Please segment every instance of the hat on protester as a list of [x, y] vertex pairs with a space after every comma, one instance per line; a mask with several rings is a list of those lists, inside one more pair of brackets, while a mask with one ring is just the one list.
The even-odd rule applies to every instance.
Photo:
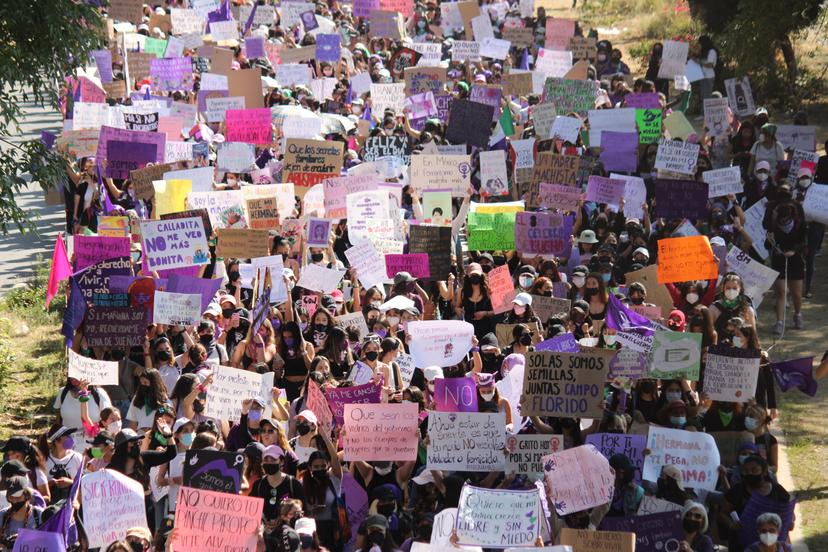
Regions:
[[94, 437], [92, 441], [87, 441], [87, 443], [93, 446], [110, 445], [114, 445], [115, 441], [114, 437], [108, 431], [102, 430]]
[[578, 240], [578, 244], [579, 243], [593, 244], [598, 243], [595, 232], [592, 230], [587, 229], [582, 231]]
[[772, 137], [776, 137], [777, 127], [775, 124], [770, 123], [766, 123], [760, 128], [760, 133], [765, 133]]
[[404, 295], [396, 295], [380, 305], [379, 310], [382, 312], [386, 312], [390, 310], [396, 310], [403, 311], [415, 305], [414, 301]]
[[263, 459], [268, 457], [276, 459], [280, 459], [284, 456], [284, 452], [282, 448], [276, 445], [270, 445], [266, 447], [262, 456]]
[[124, 428], [115, 436], [114, 443], [116, 447], [118, 447], [126, 443], [139, 441], [143, 439], [143, 435], [138, 434], [133, 430], [128, 428]]
[[296, 520], [294, 528], [297, 534], [302, 535], [312, 535], [317, 531], [316, 522], [314, 518], [303, 517]]
[[681, 472], [677, 466], [671, 465], [663, 466], [661, 473], [666, 476], [675, 480], [679, 489], [684, 490], [683, 481], [683, 477]]
[[712, 245], [717, 245], [715, 246], [725, 247], [726, 243], [724, 239], [720, 236], [716, 236], [710, 239], [711, 246]]
[[759, 106], [761, 107], [757, 107], [754, 113], [754, 116], [767, 115], [768, 115], [768, 113], [767, 108]]
[[433, 470], [423, 469], [418, 475], [412, 478], [412, 482], [413, 482], [417, 485], [425, 485], [429, 483], [436, 483], [435, 478], [434, 480]]
[[243, 451], [245, 455], [249, 458], [260, 461], [263, 457], [266, 448], [261, 442], [254, 441], [247, 444]]
[[22, 436], [13, 436], [4, 445], [2, 449], [2, 453], [17, 452], [24, 454], [28, 454], [33, 447], [33, 443], [28, 437]]
[[173, 428], [173, 433], [177, 433], [181, 428], [188, 424], [196, 425], [187, 417], [182, 417], [177, 419], [174, 423]]
[[224, 295], [220, 297], [219, 303], [222, 304], [226, 302], [227, 302], [231, 303], [234, 307], [238, 304], [236, 299], [233, 295], [227, 294]]
[[408, 283], [416, 281], [417, 279], [413, 277], [410, 273], [405, 271], [402, 271], [395, 274], [393, 281], [395, 286], [404, 283]]
[[263, 398], [259, 396], [254, 396], [256, 397], [251, 397], [251, 401], [256, 404], [260, 406], [263, 410], [267, 406], [266, 402]]
[[754, 170], [755, 171], [757, 171], [763, 169], [769, 171], [770, 171], [770, 165], [768, 161], [763, 160], [756, 163]]
[[418, 318], [421, 314], [420, 310], [415, 306], [412, 306], [402, 310]]
[[478, 263], [469, 263], [468, 268], [468, 275], [470, 276], [474, 274], [477, 274], [482, 276], [483, 274], [482, 266]]
[[308, 409], [305, 409], [298, 414], [296, 419], [303, 418], [307, 421], [314, 424], [318, 424], [318, 419], [314, 412]]
[[375, 528], [382, 529], [383, 533], [387, 530], [388, 526], [388, 522], [386, 517], [380, 514], [374, 514], [367, 517], [366, 522], [366, 529]]
[[342, 291], [338, 289], [334, 289], [330, 294], [330, 295], [333, 299], [335, 303], [339, 304], [344, 303], [344, 295]]
[[7, 479], [14, 476], [21, 475], [27, 475], [30, 471], [20, 460], [9, 460], [0, 466], [0, 477]]
[[797, 174], [797, 178], [799, 178], [805, 176], [812, 177], [813, 173], [811, 169], [807, 167], [800, 167]]
[[585, 275], [589, 273], [589, 270], [587, 266], [583, 265], [578, 265], [573, 268], [572, 272], [573, 276], [575, 273]]
[[443, 369], [438, 366], [429, 366], [423, 369], [423, 373], [425, 378], [428, 382], [432, 382], [437, 379], [444, 379]]
[[204, 312], [203, 314], [210, 314], [214, 316], [218, 316], [223, 312], [220, 306], [216, 301], [212, 301]]
[[148, 528], [139, 526], [128, 529], [126, 533], [126, 538], [133, 537], [140, 538], [148, 542], [152, 542], [152, 535]]
[[336, 303], [334, 299], [331, 295], [326, 294], [322, 296], [320, 300], [320, 304], [324, 309], [328, 309], [335, 306]]
[[492, 331], [486, 334], [479, 340], [478, 345], [480, 349], [487, 348], [499, 348], [499, 344], [496, 336]]
[[527, 293], [524, 292], [517, 294], [515, 298], [513, 299], [512, 303], [521, 306], [531, 306], [533, 300], [531, 295]]
[[48, 434], [47, 440], [49, 443], [53, 443], [65, 436], [73, 434], [78, 429], [74, 428], [68, 428], [65, 426], [61, 426], [53, 432], [49, 436]]
[[491, 263], [494, 263], [494, 259], [492, 255], [488, 252], [484, 252], [479, 255], [479, 259], [477, 260], [481, 260], [483, 259], [487, 260]]
[[625, 225], [630, 225], [632, 224], [637, 226], [641, 226], [641, 222], [639, 218], [633, 217], [628, 217], [625, 222]]
[[650, 255], [649, 251], [647, 248], [643, 247], [639, 247], [635, 249], [633, 253], [633, 258], [636, 254], [640, 254], [644, 255], [649, 261]]
[[477, 387], [490, 387], [494, 385], [495, 381], [494, 374], [480, 372], [482, 373], [477, 373]]
[[22, 497], [26, 489], [29, 488], [29, 480], [24, 476], [14, 476], [6, 479], [6, 496], [9, 497], [18, 498]]
[[525, 274], [530, 274], [535, 276], [537, 275], [537, 271], [536, 270], [533, 266], [529, 265], [523, 265], [518, 269], [517, 273], [518, 275]]

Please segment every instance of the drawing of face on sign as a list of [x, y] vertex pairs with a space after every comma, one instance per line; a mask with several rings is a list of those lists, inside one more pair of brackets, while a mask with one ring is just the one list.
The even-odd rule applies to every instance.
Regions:
[[300, 18], [303, 24], [305, 32], [308, 32], [319, 27], [314, 11], [307, 11], [300, 14]]
[[563, 444], [561, 440], [558, 436], [555, 436], [551, 438], [550, 443], [550, 448], [551, 452], [558, 452], [558, 451], [563, 449]]
[[517, 437], [511, 434], [506, 441], [506, 449], [509, 453], [514, 454], [517, 450]]
[[240, 206], [236, 205], [229, 207], [222, 212], [220, 216], [225, 228], [246, 228], [247, 224]]
[[450, 358], [453, 354], [453, 346], [451, 343], [447, 343], [445, 346], [444, 354], [444, 358]]

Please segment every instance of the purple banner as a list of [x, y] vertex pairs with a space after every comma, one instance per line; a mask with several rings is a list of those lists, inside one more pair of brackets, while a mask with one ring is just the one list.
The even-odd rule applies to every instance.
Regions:
[[660, 108], [660, 102], [658, 93], [632, 93], [628, 94], [624, 97], [625, 103], [625, 107], [640, 108], [646, 109], [655, 108]]
[[795, 387], [807, 395], [814, 397], [817, 391], [817, 383], [813, 375], [813, 357], [802, 358], [771, 363], [771, 369], [780, 388], [784, 393]]
[[546, 351], [559, 352], [576, 353], [580, 351], [578, 343], [573, 334], [569, 333], [564, 333], [539, 343], [535, 347], [535, 351]]
[[642, 516], [626, 517], [605, 517], [600, 524], [600, 530], [607, 531], [635, 532], [636, 536], [635, 552], [663, 552], [667, 550], [678, 550], [679, 543], [684, 539], [684, 534], [682, 529], [681, 514], [678, 510]]
[[586, 443], [594, 445], [608, 460], [613, 454], [622, 454], [630, 459], [635, 466], [635, 481], [639, 483], [641, 482], [642, 473], [644, 461], [644, 456], [643, 452], [646, 447], [647, 435], [642, 435], [603, 433], [592, 434], [587, 436]]
[[101, 261], [118, 257], [128, 257], [130, 254], [130, 239], [127, 237], [115, 237], [75, 235], [73, 238], [73, 246], [74, 270], [79, 271]]
[[316, 58], [318, 61], [335, 63], [339, 61], [341, 48], [340, 47], [340, 34], [316, 34]]
[[502, 88], [482, 85], [474, 85], [470, 93], [469, 99], [474, 102], [492, 106], [494, 108], [493, 121], [496, 121], [500, 118], [501, 110]]
[[146, 336], [146, 329], [149, 322], [147, 309], [138, 309], [130, 307], [121, 307], [105, 308], [93, 307], [88, 310], [85, 321], [84, 335], [90, 347], [101, 346], [109, 346], [122, 349], [134, 346], [142, 345]]
[[601, 133], [601, 148], [600, 159], [603, 164], [606, 171], [633, 172], [637, 169], [637, 151], [639, 143], [639, 137], [637, 132], [622, 132], [603, 130]]
[[699, 182], [692, 180], [668, 180], [656, 179], [655, 184], [656, 216], [668, 220], [688, 218], [693, 224], [698, 219], [706, 219], [708, 215], [708, 184], [704, 182]]
[[151, 60], [150, 71], [153, 89], [163, 91], [175, 91], [184, 90], [189, 91], [193, 90], [193, 71], [191, 58], [187, 57], [180, 57], [178, 58], [157, 58]]
[[132, 267], [130, 256], [128, 256], [105, 260], [88, 267], [77, 275], [77, 283], [83, 295], [88, 302], [93, 302], [95, 294], [110, 294], [109, 281], [112, 275], [130, 275]]
[[176, 273], [169, 275], [166, 291], [180, 293], [200, 293], [202, 297], [202, 311], [205, 311], [221, 286], [222, 282], [220, 278], [211, 279], [192, 277]]
[[572, 246], [571, 240], [574, 217], [557, 213], [546, 213], [525, 211], [516, 213], [514, 232], [515, 232], [515, 243], [517, 251], [525, 254], [554, 255], [561, 257], [569, 257]]
[[437, 107], [438, 113], [438, 118], [443, 122], [447, 122], [448, 116], [453, 99], [452, 95], [448, 94], [434, 94], [435, 103]]
[[754, 492], [745, 506], [740, 516], [741, 527], [741, 541], [745, 546], [758, 542], [759, 538], [756, 523], [757, 517], [765, 513], [776, 513], [782, 520], [782, 526], [779, 532], [778, 542], [786, 542], [789, 529], [793, 520], [795, 500], [786, 503], [773, 500]]
[[359, 404], [380, 403], [381, 385], [371, 382], [359, 386], [333, 388], [327, 390], [325, 395], [336, 421], [337, 426], [342, 427], [344, 423], [344, 404]]
[[255, 37], [252, 36], [245, 38], [245, 54], [250, 59], [266, 58], [265, 45], [264, 47], [265, 38], [261, 36]]
[[357, 538], [359, 527], [367, 517], [369, 508], [369, 501], [368, 496], [365, 490], [354, 478], [351, 474], [346, 472], [342, 477], [341, 486], [341, 492], [343, 496], [347, 513], [347, 518], [351, 528], [352, 542]]
[[[166, 134], [154, 132], [137, 131], [101, 126], [96, 159], [99, 164], [106, 159], [105, 177], [127, 179], [131, 170], [142, 168], [149, 162], [161, 164], [164, 162]], [[108, 151], [112, 144], [113, 152]]]
[[96, 50], [91, 53], [94, 59], [99, 73], [100, 79], [102, 83], [112, 83], [113, 79], [112, 66], [112, 53], [108, 50]]
[[23, 552], [37, 552], [41, 551], [58, 552], [64, 552], [66, 548], [63, 535], [50, 531], [21, 528], [18, 531], [13, 550]]
[[467, 377], [461, 378], [444, 378], [435, 380], [435, 396], [436, 410], [442, 412], [478, 412], [478, 406], [476, 385], [474, 379]]

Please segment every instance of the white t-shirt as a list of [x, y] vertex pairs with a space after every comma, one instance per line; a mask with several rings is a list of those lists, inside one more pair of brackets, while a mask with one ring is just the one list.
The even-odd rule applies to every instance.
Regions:
[[765, 147], [763, 141], [759, 140], [752, 146], [751, 153], [755, 158], [755, 162], [766, 161], [770, 164], [771, 172], [775, 171], [778, 163], [779, 162], [785, 160], [785, 153], [783, 145], [777, 140], [771, 148]]
[[717, 62], [717, 55], [716, 50], [711, 48], [708, 53], [705, 62], [710, 64], [713, 66], [709, 67], [702, 65], [702, 71], [705, 79], [715, 79], [715, 66]]
[[166, 365], [159, 368], [159, 372], [163, 381], [164, 381], [167, 391], [167, 396], [171, 395], [174, 388], [180, 376], [180, 370], [175, 366]]
[[[54, 402], [53, 407], [60, 412], [63, 425], [70, 428], [78, 428], [79, 430], [83, 428], [80, 411], [80, 403], [77, 398], [72, 395], [71, 391], [66, 393], [62, 402], [63, 390], [66, 388], [61, 388]], [[94, 392], [98, 395], [99, 400], [97, 403], [92, 393], [87, 404], [89, 417], [93, 423], [97, 424], [100, 420], [100, 410], [112, 407], [111, 401], [104, 389], [97, 387]]]
[[49, 479], [55, 479], [59, 477], [65, 477], [74, 478], [82, 466], [83, 459], [81, 454], [71, 449], [63, 459], [56, 459], [51, 453], [46, 460], [46, 466]]
[[137, 422], [138, 429], [148, 429], [152, 427], [156, 409], [150, 409], [148, 413], [146, 407], [137, 407], [131, 402], [126, 417], [129, 422]]
[[[167, 476], [171, 481], [173, 477], [181, 477], [183, 474], [183, 467], [186, 455], [186, 451], [182, 452], [179, 452], [174, 459], [169, 462], [169, 467]], [[168, 497], [168, 513], [174, 513], [176, 506], [177, 497], [179, 490], [180, 484], [170, 483]]]

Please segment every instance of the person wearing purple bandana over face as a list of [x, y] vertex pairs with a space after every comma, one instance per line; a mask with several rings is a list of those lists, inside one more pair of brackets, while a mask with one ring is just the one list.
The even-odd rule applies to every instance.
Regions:
[[235, 425], [229, 432], [225, 445], [227, 450], [237, 450], [243, 447], [258, 436], [260, 431], [260, 422], [262, 418], [265, 407], [265, 401], [259, 397], [247, 399], [242, 402], [241, 416], [239, 424]]
[[73, 450], [74, 442], [72, 435], [77, 430], [56, 424], [41, 442], [41, 451], [46, 458], [46, 470], [52, 503], [67, 497], [74, 478], [77, 473], [81, 468], [83, 461], [82, 455]]

